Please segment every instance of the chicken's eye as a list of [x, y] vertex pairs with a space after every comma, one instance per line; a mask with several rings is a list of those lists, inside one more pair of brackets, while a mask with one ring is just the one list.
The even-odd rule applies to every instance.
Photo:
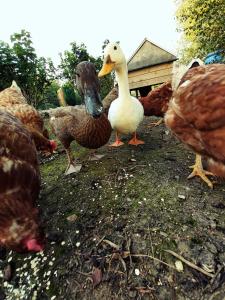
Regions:
[[114, 50], [117, 50], [117, 48], [118, 47], [114, 46]]

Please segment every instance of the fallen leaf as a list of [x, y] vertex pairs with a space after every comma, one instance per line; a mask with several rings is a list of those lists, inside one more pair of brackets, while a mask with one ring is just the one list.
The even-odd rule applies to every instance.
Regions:
[[102, 273], [101, 269], [94, 267], [92, 275], [92, 280], [94, 288], [95, 287], [102, 281]]

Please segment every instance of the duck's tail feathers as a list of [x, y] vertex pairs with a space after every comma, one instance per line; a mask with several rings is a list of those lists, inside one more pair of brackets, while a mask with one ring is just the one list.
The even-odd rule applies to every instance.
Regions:
[[204, 65], [204, 63], [201, 59], [197, 58], [195, 58], [187, 65], [182, 65], [176, 62], [173, 64], [172, 79], [172, 86], [173, 92], [179, 85], [180, 81], [183, 76], [189, 69], [203, 65]]
[[57, 91], [57, 94], [60, 106], [67, 106], [67, 102], [66, 102], [64, 93], [63, 88], [59, 88]]

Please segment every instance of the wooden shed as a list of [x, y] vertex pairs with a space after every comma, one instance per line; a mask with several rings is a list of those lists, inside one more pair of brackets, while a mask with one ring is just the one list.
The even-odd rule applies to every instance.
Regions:
[[136, 97], [141, 96], [146, 96], [150, 90], [156, 86], [165, 82], [172, 79], [172, 74], [173, 62], [177, 60], [176, 56], [158, 46], [145, 38], [144, 40], [128, 61], [128, 73], [129, 85], [131, 93], [135, 95]]

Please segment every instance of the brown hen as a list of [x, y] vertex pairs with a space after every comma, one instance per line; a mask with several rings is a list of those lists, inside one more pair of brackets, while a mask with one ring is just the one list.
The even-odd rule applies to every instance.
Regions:
[[40, 187], [40, 176], [35, 146], [31, 138], [30, 134], [21, 122], [15, 117], [3, 110], [0, 110], [0, 245], [14, 250], [19, 252], [28, 251], [39, 251], [43, 249], [43, 240], [42, 233], [39, 226], [38, 213], [35, 203], [39, 193]]
[[152, 116], [163, 117], [159, 121], [155, 123], [151, 123], [150, 126], [155, 125], [155, 126], [160, 125], [163, 120], [164, 115], [168, 108], [168, 104], [170, 99], [171, 99], [172, 94], [173, 90], [172, 92], [171, 82], [167, 82], [150, 91], [146, 97], [140, 97], [139, 100], [142, 104], [144, 108], [144, 115], [147, 116]]
[[0, 108], [10, 113], [18, 118], [27, 128], [31, 134], [36, 146], [37, 150], [49, 152], [53, 152], [56, 147], [55, 142], [48, 139], [48, 133], [44, 126], [43, 119], [35, 108], [28, 104], [20, 89], [17, 85], [15, 81], [13, 81], [12, 86], [0, 92]]
[[212, 182], [205, 176], [213, 174], [211, 172], [220, 177], [225, 177], [225, 65], [219, 64], [211, 64], [213, 65], [200, 66], [190, 70], [184, 75], [178, 88], [174, 93], [167, 112], [165, 116], [165, 120], [166, 124], [179, 139], [198, 154], [206, 157], [209, 165], [209, 172], [202, 169], [201, 161], [201, 157], [197, 156], [193, 172], [190, 176], [198, 175], [211, 187], [213, 187]]

